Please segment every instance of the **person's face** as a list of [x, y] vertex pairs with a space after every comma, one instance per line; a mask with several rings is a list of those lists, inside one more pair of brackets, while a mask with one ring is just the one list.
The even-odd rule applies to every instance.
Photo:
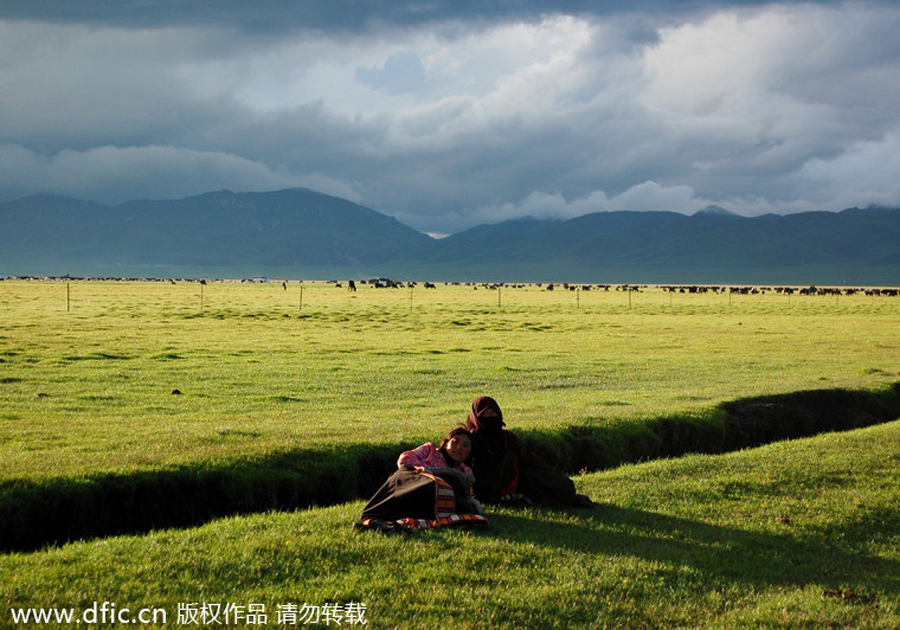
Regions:
[[470, 437], [463, 435], [457, 435], [450, 439], [446, 446], [446, 452], [457, 462], [463, 462], [470, 456], [472, 447]]

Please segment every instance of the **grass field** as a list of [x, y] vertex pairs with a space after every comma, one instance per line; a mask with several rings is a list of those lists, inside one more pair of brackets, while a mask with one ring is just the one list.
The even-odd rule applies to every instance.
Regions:
[[0, 480], [129, 471], [224, 458], [252, 458], [280, 451], [350, 442], [397, 443], [435, 439], [464, 418], [470, 400], [485, 393], [498, 399], [516, 429], [534, 429], [614, 423], [676, 413], [702, 413], [720, 401], [749, 396], [821, 388], [867, 389], [897, 380], [900, 363], [900, 298], [858, 296], [708, 295], [668, 294], [651, 287], [639, 293], [547, 291], [537, 287], [494, 290], [439, 286], [438, 290], [362, 288], [354, 294], [326, 283], [304, 284], [301, 308], [300, 285], [263, 284], [71, 283], [68, 313], [65, 282], [0, 282]]
[[303, 627], [291, 610], [362, 607], [370, 628], [896, 628], [900, 623], [900, 539], [896, 482], [900, 469], [900, 422], [862, 430], [778, 444], [720, 456], [696, 456], [637, 465], [576, 477], [577, 486], [605, 503], [600, 509], [573, 512], [493, 510], [488, 531], [431, 531], [396, 537], [353, 531], [349, 525], [358, 516], [362, 502], [293, 513], [276, 513], [220, 520], [199, 528], [73, 544], [36, 553], [0, 556], [0, 626], [12, 626], [12, 609], [40, 607], [72, 608], [78, 616], [106, 601], [134, 616], [144, 607], [163, 610], [168, 627], [179, 627], [205, 606], [210, 616], [230, 605], [233, 613], [244, 615], [237, 627], [249, 627], [246, 615], [263, 607], [270, 626]]
[[[788, 296], [770, 291], [753, 295], [668, 293], [650, 286], [638, 292], [440, 285], [436, 289], [345, 289], [326, 283], [273, 284], [3, 281], [0, 292], [0, 492], [12, 492], [24, 483], [163, 470], [176, 466], [236, 465], [299, 450], [409, 444], [435, 439], [463, 420], [471, 398], [488, 393], [501, 402], [511, 429], [552, 433], [568, 426], [616, 426], [672, 415], [703, 415], [725, 400], [822, 388], [875, 390], [897, 382], [900, 358], [900, 298], [875, 296]], [[446, 531], [399, 539], [360, 535], [350, 529], [361, 502], [308, 511], [224, 519], [199, 528], [77, 543], [57, 549], [0, 556], [0, 626], [13, 623], [4, 609], [20, 606], [90, 606], [93, 601], [114, 601], [120, 607], [164, 606], [173, 627], [179, 602], [266, 603], [272, 621], [280, 604], [365, 603], [370, 627], [898, 627], [897, 475], [900, 464], [900, 427], [895, 424], [715, 457], [692, 456], [579, 476], [577, 484], [607, 505], [593, 512], [495, 511], [487, 532]]]

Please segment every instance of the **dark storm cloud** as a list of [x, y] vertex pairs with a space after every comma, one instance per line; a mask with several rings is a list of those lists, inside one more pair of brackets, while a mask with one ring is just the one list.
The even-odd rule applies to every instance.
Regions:
[[[156, 28], [170, 26], [227, 26], [243, 29], [274, 32], [299, 29], [331, 31], [358, 31], [380, 24], [411, 26], [447, 21], [485, 21], [529, 19], [553, 13], [581, 16], [610, 14], [623, 12], [676, 13], [694, 12], [723, 6], [742, 7], [770, 4], [769, 0], [734, 0], [724, 3], [719, 0], [631, 0], [626, 3], [615, 0], [457, 0], [363, 0], [350, 3], [330, 0], [209, 0], [198, 2], [175, 0], [120, 2], [101, 0], [7, 0], [0, 4], [0, 19], [28, 20], [63, 23], [76, 23], [133, 28]], [[827, 0], [820, 0], [819, 4], [838, 4]]]
[[694, 211], [712, 203], [746, 214], [900, 203], [900, 114], [894, 104], [900, 100], [900, 7], [894, 2], [809, 3], [641, 2], [353, 3], [319, 2], [105, 3], [2, 2], [0, 10], [0, 200], [37, 192], [54, 192], [102, 202], [185, 196], [225, 188], [238, 191], [304, 186], [343, 196], [395, 216], [419, 229], [442, 232], [524, 215], [569, 217], [588, 212], [620, 209]]

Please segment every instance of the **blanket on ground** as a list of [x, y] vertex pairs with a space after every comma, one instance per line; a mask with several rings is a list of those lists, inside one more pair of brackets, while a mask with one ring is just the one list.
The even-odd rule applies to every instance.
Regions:
[[478, 512], [476, 505], [469, 501], [465, 489], [456, 475], [417, 469], [402, 468], [392, 474], [372, 497], [363, 510], [360, 525], [364, 528], [376, 528], [375, 523], [396, 523], [397, 527], [420, 529], [452, 525], [486, 524], [489, 520]]

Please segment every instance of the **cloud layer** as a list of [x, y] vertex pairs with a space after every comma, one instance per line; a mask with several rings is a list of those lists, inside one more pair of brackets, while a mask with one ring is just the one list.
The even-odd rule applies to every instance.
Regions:
[[743, 214], [841, 209], [853, 205], [900, 205], [900, 110], [900, 8], [893, 2], [804, 3], [720, 2], [642, 2], [621, 13], [613, 3], [557, 2], [549, 12], [547, 3], [361, 3], [353, 13], [342, 3], [220, 3], [221, 11], [182, 11], [180, 3], [152, 2], [115, 14], [77, 2], [5, 2], [0, 17], [0, 200], [46, 191], [109, 203], [136, 198], [173, 198], [225, 188], [237, 191], [306, 186], [348, 198], [391, 215], [419, 229], [444, 233], [518, 216], [561, 217], [617, 209], [695, 211], [713, 203]]

